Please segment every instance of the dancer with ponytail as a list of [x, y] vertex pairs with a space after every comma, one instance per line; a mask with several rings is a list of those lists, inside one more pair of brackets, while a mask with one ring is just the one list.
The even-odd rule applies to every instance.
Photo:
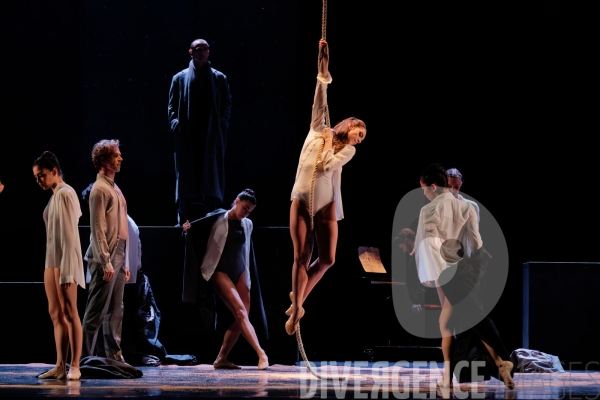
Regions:
[[[51, 189], [52, 195], [43, 213], [47, 234], [44, 285], [48, 301], [48, 308], [54, 327], [54, 335], [57, 357], [55, 367], [37, 376], [42, 379], [60, 379], [79, 380], [81, 375], [79, 369], [82, 346], [82, 327], [77, 308], [77, 285], [85, 289], [83, 262], [78, 226], [78, 221], [82, 214], [78, 198], [74, 189], [63, 181], [63, 174], [56, 155], [46, 150], [33, 162], [33, 177], [43, 190]], [[66, 360], [70, 344], [71, 353], [70, 370], [66, 371]]]
[[[266, 370], [269, 366], [268, 356], [261, 346], [254, 326], [251, 321], [250, 304], [254, 297], [253, 315], [258, 316], [259, 327], [263, 333], [267, 331], [266, 322], [254, 254], [252, 238], [253, 222], [248, 218], [257, 205], [256, 197], [253, 189], [245, 188], [233, 201], [229, 210], [220, 208], [193, 222], [187, 221], [182, 226], [186, 236], [186, 257], [193, 251], [193, 261], [184, 265], [184, 279], [183, 296], [184, 302], [198, 303], [203, 313], [204, 304], [198, 301], [207, 293], [198, 293], [206, 289], [206, 281], [231, 312], [233, 320], [224, 333], [221, 347], [213, 364], [215, 369], [238, 369], [242, 368], [228, 360], [229, 354], [241, 334], [258, 354], [258, 370]], [[216, 329], [216, 317], [212, 314], [210, 325]]]

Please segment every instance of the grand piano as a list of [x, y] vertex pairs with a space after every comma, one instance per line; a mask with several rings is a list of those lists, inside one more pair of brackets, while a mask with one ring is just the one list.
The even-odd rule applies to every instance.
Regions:
[[[364, 354], [370, 362], [379, 360], [434, 361], [439, 362], [443, 361], [440, 345], [440, 339], [418, 337], [408, 332], [400, 321], [402, 317], [406, 323], [420, 323], [432, 326], [439, 326], [438, 320], [441, 309], [436, 289], [426, 287], [420, 311], [413, 311], [413, 302], [407, 293], [408, 287], [405, 271], [392, 271], [391, 257], [386, 257], [385, 253], [375, 248], [365, 248], [360, 246], [356, 254], [348, 279], [353, 281], [360, 296], [357, 302], [357, 313], [363, 316], [360, 331]], [[370, 265], [368, 261], [375, 259]]]

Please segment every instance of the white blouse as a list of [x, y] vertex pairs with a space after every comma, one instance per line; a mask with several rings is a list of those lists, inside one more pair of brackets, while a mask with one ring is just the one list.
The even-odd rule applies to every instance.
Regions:
[[458, 243], [449, 239], [455, 239], [462, 243], [465, 256], [471, 256], [471, 249], [476, 250], [483, 246], [479, 231], [478, 220], [475, 208], [468, 202], [456, 199], [449, 191], [441, 194], [421, 209], [417, 229], [415, 241], [415, 256], [420, 282], [437, 280], [442, 271], [449, 267], [458, 263], [462, 258], [456, 254], [460, 247]]
[[325, 123], [325, 112], [327, 108], [327, 85], [332, 82], [331, 74], [327, 73], [325, 78], [318, 74], [312, 111], [311, 124], [309, 132], [302, 147], [294, 185], [290, 199], [291, 200], [295, 197], [309, 205], [310, 189], [314, 165], [317, 164], [317, 176], [324, 173], [332, 172], [333, 196], [336, 209], [336, 217], [338, 221], [344, 218], [341, 190], [341, 179], [342, 167], [353, 158], [356, 151], [355, 146], [347, 145], [335, 154], [333, 148], [322, 153], [319, 160], [318, 155], [319, 144], [323, 141], [323, 131], [328, 127]]
[[47, 233], [46, 256], [45, 264], [46, 268], [60, 268], [60, 284], [77, 282], [78, 285], [85, 289], [85, 281], [81, 247], [78, 226], [78, 221], [82, 214], [79, 201], [76, 193], [72, 187], [63, 182], [58, 184], [53, 190], [53, 194], [43, 214]]

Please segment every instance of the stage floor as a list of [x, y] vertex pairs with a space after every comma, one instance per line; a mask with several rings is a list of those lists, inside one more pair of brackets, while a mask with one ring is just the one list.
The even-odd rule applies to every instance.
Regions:
[[515, 373], [516, 389], [508, 390], [503, 383], [493, 378], [489, 381], [457, 385], [449, 392], [442, 392], [434, 385], [441, 377], [442, 363], [424, 363], [420, 365], [411, 363], [369, 362], [316, 362], [312, 368], [322, 379], [315, 377], [302, 362], [295, 365], [273, 365], [262, 371], [255, 366], [244, 366], [239, 370], [215, 370], [212, 365], [139, 367], [144, 377], [133, 379], [84, 379], [77, 381], [41, 380], [35, 377], [53, 366], [48, 364], [0, 364], [0, 397], [28, 399], [34, 398], [125, 399], [150, 397], [154, 399], [179, 398], [234, 398], [263, 397], [283, 399], [290, 398], [336, 399], [343, 398], [425, 398], [564, 399], [600, 399], [600, 371], [573, 371], [562, 373]]

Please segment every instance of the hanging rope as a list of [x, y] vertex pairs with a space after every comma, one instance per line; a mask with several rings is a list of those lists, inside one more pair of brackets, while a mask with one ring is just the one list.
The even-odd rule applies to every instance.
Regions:
[[[297, 340], [300, 352], [307, 367], [312, 374], [319, 379], [323, 379], [330, 380], [336, 379], [332, 376], [328, 376], [324, 378], [313, 369], [310, 364], [305, 353], [300, 334], [300, 325], [299, 323], [297, 327], [296, 334]], [[346, 378], [345, 376], [341, 376], [337, 378], [340, 380], [345, 380]]]
[[[315, 163], [313, 167], [309, 198], [310, 230], [307, 236], [307, 239], [310, 245], [310, 254], [312, 255], [313, 251], [314, 235], [314, 218], [313, 214], [314, 192], [317, 170], [317, 166], [321, 160], [322, 150], [325, 143], [325, 138], [320, 141]], [[306, 355], [302, 341], [300, 331], [300, 324], [299, 321], [296, 330], [296, 336], [300, 352], [307, 368], [313, 375], [319, 379], [333, 380], [334, 378], [330, 376], [324, 378], [313, 369], [310, 364]], [[326, 27], [327, 5], [327, 0], [323, 0], [322, 15], [322, 33], [321, 38], [326, 41]], [[330, 123], [328, 107], [326, 103], [325, 108], [325, 123], [328, 129], [330, 129]], [[344, 380], [347, 378], [343, 376], [339, 380]], [[320, 51], [319, 56], [319, 62], [322, 55]]]
[[[315, 182], [317, 170], [317, 166], [320, 160], [325, 139], [322, 139], [318, 149], [316, 161], [313, 167], [313, 171], [311, 181], [309, 200], [310, 226], [309, 238], [311, 246], [311, 255], [313, 248], [313, 244], [314, 218], [313, 213], [314, 191]], [[321, 38], [326, 41], [326, 32], [327, 10], [327, 0], [323, 0], [322, 5], [322, 13]], [[324, 104], [325, 124], [329, 130], [330, 128], [330, 123], [328, 105]], [[319, 55], [319, 64], [323, 54], [320, 50]]]
[[[327, 10], [327, 0], [323, 0], [322, 5], [322, 13], [321, 38], [326, 41], [326, 32]], [[325, 122], [327, 127], [330, 128], [330, 124], [329, 113], [327, 103], [325, 106]], [[321, 54], [321, 53], [320, 53], [319, 58], [320, 60]]]
[[326, 31], [327, 11], [327, 4], [326, 0], [323, 0], [322, 5], [322, 36], [321, 34], [322, 39], [326, 40]]

